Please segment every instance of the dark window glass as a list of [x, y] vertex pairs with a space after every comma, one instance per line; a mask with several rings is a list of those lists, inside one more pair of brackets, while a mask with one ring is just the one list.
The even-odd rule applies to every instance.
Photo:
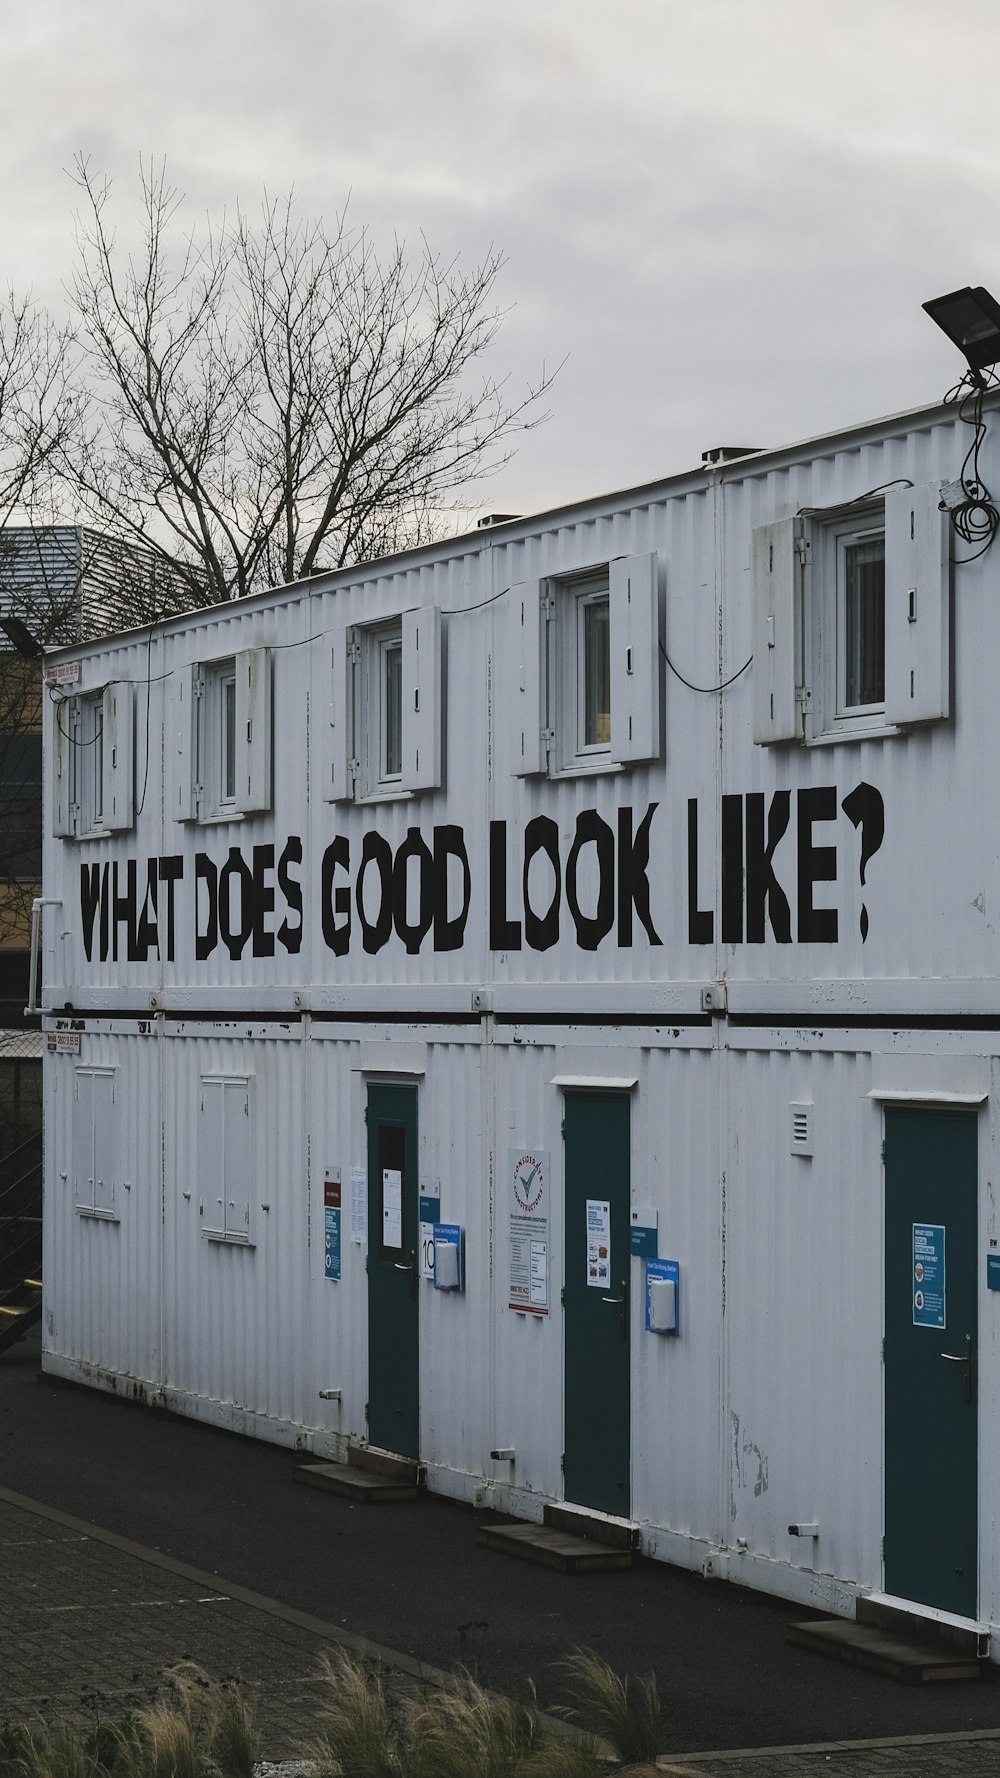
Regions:
[[885, 561], [884, 538], [880, 537], [846, 544], [845, 551], [845, 663], [844, 704], [848, 708], [884, 703], [885, 693]]

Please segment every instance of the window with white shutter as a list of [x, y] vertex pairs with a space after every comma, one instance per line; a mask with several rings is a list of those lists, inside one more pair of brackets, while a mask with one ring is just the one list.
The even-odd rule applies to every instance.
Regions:
[[518, 584], [511, 589], [509, 609], [513, 724], [510, 767], [515, 776], [579, 774], [661, 757], [661, 682], [657, 556], [652, 553], [625, 557], [579, 573]]
[[203, 1075], [200, 1082], [199, 1193], [202, 1233], [210, 1239], [250, 1246], [254, 1244], [254, 1145], [252, 1139], [252, 1079], [245, 1075]]
[[937, 484], [889, 488], [883, 496], [807, 512], [756, 528], [753, 535], [754, 685], [754, 740], [759, 744], [790, 740], [820, 743], [896, 732], [913, 724], [944, 719], [950, 714], [950, 581], [948, 519]]

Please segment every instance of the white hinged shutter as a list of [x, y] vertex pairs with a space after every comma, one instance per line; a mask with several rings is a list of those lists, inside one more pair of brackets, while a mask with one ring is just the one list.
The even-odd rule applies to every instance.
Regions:
[[327, 754], [323, 771], [323, 798], [328, 801], [348, 800], [354, 796], [354, 776], [352, 768], [352, 688], [355, 645], [353, 630], [341, 625], [330, 638], [330, 682], [318, 700], [319, 708], [328, 707]]
[[754, 528], [752, 542], [753, 656], [753, 739], [758, 744], [801, 739], [802, 728], [798, 694], [801, 682], [802, 570], [798, 556], [799, 545], [805, 549], [804, 526], [795, 517]]
[[133, 827], [135, 818], [134, 787], [134, 689], [132, 684], [119, 682], [106, 687], [102, 695], [103, 825], [111, 831], [121, 831]]
[[509, 598], [512, 678], [512, 775], [531, 776], [546, 772], [548, 759], [545, 735], [546, 686], [545, 612], [541, 581], [534, 579], [511, 587]]
[[73, 837], [75, 828], [72, 788], [73, 745], [76, 707], [75, 699], [57, 697], [52, 702], [52, 762], [51, 766], [52, 832], [55, 837]]
[[620, 764], [660, 757], [660, 676], [657, 574], [657, 554], [651, 553], [612, 560], [609, 571], [611, 758]]
[[236, 806], [240, 813], [251, 813], [271, 809], [271, 663], [268, 649], [250, 649], [235, 655], [236, 689], [236, 747]]
[[439, 787], [442, 780], [442, 629], [440, 608], [429, 606], [403, 613], [402, 619], [402, 786], [411, 792]]
[[200, 678], [198, 667], [188, 665], [174, 670], [170, 713], [168, 786], [169, 810], [175, 820], [184, 822], [197, 820], [199, 811], [199, 747], [198, 714]]
[[940, 509], [940, 488], [935, 484], [888, 490], [885, 497], [885, 702], [887, 722], [903, 724], [947, 718], [950, 711], [950, 597], [948, 512]]

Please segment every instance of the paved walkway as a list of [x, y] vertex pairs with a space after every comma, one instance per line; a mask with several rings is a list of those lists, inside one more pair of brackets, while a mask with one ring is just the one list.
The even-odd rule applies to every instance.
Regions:
[[[382, 1649], [340, 1628], [285, 1606], [7, 1490], [0, 1489], [0, 1549], [3, 1553], [2, 1611], [0, 1615], [0, 1719], [86, 1722], [150, 1700], [162, 1685], [163, 1670], [178, 1659], [194, 1659], [216, 1678], [239, 1680], [258, 1704], [262, 1748], [270, 1760], [290, 1759], [301, 1747], [316, 1716], [319, 1692], [317, 1670], [321, 1654], [336, 1645], [384, 1660], [404, 1683], [447, 1683], [447, 1676], [405, 1655]], [[965, 1734], [668, 1756], [661, 1762], [665, 1772], [699, 1778], [983, 1778], [1000, 1774], [1000, 1729]]]
[[0, 1720], [62, 1722], [82, 1726], [152, 1700], [163, 1688], [163, 1671], [180, 1660], [194, 1660], [216, 1679], [238, 1681], [257, 1706], [261, 1746], [269, 1759], [286, 1760], [299, 1751], [317, 1717], [320, 1657], [335, 1644], [387, 1662], [408, 1682], [435, 1682], [443, 1675], [291, 1609], [71, 1517], [0, 1488]]

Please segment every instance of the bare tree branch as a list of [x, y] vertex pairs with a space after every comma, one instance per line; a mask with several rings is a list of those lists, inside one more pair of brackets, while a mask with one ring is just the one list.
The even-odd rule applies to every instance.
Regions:
[[256, 221], [241, 211], [186, 237], [179, 233], [179, 196], [160, 165], [141, 168], [145, 232], [141, 254], [122, 258], [112, 225], [110, 185], [79, 157], [75, 174], [82, 198], [72, 299], [93, 395], [89, 425], [76, 431], [60, 454], [60, 470], [81, 507], [104, 528], [143, 538], [154, 550], [197, 568], [208, 600], [221, 600], [345, 564], [389, 539], [397, 546], [425, 533], [462, 488], [506, 460], [516, 435], [545, 419], [539, 404], [553, 379], [544, 377], [518, 401], [476, 368], [502, 325], [494, 291], [503, 262], [496, 251], [470, 273], [440, 260], [425, 243], [413, 262], [400, 242], [382, 259], [365, 230], [299, 217], [292, 197], [265, 198]]

